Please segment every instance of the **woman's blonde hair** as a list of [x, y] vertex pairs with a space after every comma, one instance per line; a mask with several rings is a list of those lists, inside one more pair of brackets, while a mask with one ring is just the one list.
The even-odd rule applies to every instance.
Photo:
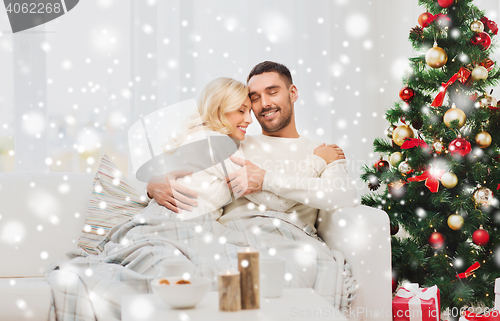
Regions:
[[182, 135], [175, 137], [173, 141], [162, 146], [162, 150], [166, 152], [170, 149], [168, 146], [179, 146], [190, 133], [199, 130], [212, 130], [226, 135], [231, 133], [233, 129], [226, 117], [226, 113], [238, 110], [244, 102], [248, 96], [249, 91], [247, 86], [241, 82], [231, 78], [225, 77], [221, 77], [212, 81], [205, 86], [200, 95], [198, 101], [198, 107], [196, 111], [186, 119], [184, 126], [185, 129]]

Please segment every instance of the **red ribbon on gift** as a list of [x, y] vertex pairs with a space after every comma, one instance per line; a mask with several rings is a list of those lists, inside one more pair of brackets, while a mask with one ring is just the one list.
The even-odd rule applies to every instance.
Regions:
[[448, 87], [453, 84], [456, 80], [460, 81], [463, 84], [465, 84], [469, 78], [471, 74], [471, 72], [467, 69], [463, 67], [461, 67], [458, 72], [451, 77], [447, 83], [442, 83], [440, 91], [432, 103], [431, 106], [436, 107], [442, 106]]
[[471, 313], [473, 312], [465, 311], [464, 317], [469, 321], [500, 321], [500, 311], [496, 310], [494, 310], [482, 315]]
[[457, 278], [461, 279], [466, 278], [474, 274], [475, 271], [481, 266], [479, 262], [476, 262], [468, 268], [464, 273], [459, 273], [457, 276]]
[[407, 138], [406, 140], [401, 147], [403, 149], [408, 149], [416, 147], [420, 147], [424, 150], [427, 150], [430, 155], [431, 151], [430, 148], [428, 145], [424, 140], [415, 138]]
[[425, 185], [432, 193], [438, 192], [439, 186], [439, 181], [445, 172], [445, 170], [434, 171], [432, 174], [429, 170], [427, 170], [421, 175], [409, 178], [408, 177], [408, 181], [413, 182], [420, 182], [425, 180]]
[[445, 14], [439, 13], [439, 14], [432, 16], [425, 21], [422, 26], [424, 28], [428, 26], [433, 22], [440, 19], [444, 19], [450, 21], [452, 20], [447, 16]]

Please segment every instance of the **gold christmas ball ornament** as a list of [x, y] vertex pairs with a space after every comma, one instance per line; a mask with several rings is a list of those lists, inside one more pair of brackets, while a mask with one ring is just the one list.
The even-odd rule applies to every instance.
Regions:
[[437, 43], [434, 43], [434, 46], [428, 50], [425, 56], [426, 64], [433, 68], [439, 68], [445, 65], [447, 61], [448, 57], [445, 51], [441, 48], [437, 46]]
[[412, 171], [412, 169], [408, 163], [409, 162], [404, 161], [400, 163], [399, 162], [398, 169], [402, 175], [406, 175]]
[[482, 131], [475, 136], [475, 141], [477, 145], [481, 148], [485, 148], [489, 146], [490, 145], [492, 141], [492, 137], [491, 136], [488, 132]]
[[453, 188], [457, 185], [458, 181], [458, 179], [456, 175], [454, 173], [450, 172], [445, 172], [441, 178], [441, 182], [444, 187], [449, 188]]
[[493, 200], [493, 194], [491, 190], [485, 187], [481, 187], [477, 188], [473, 195], [474, 202], [478, 205], [484, 206], [488, 206], [492, 204]]
[[463, 227], [464, 221], [464, 220], [462, 216], [457, 214], [453, 214], [449, 216], [447, 222], [449, 227], [453, 230], [458, 230]]
[[398, 146], [402, 146], [406, 138], [413, 138], [414, 136], [413, 130], [407, 125], [402, 125], [393, 130], [392, 137], [394, 141]]
[[470, 26], [471, 31], [478, 33], [480, 33], [484, 31], [484, 24], [480, 21], [476, 20], [472, 22]]
[[479, 103], [482, 108], [496, 107], [497, 107], [497, 101], [493, 96], [486, 94], [485, 94], [479, 97]]
[[476, 66], [472, 71], [471, 75], [474, 80], [484, 80], [488, 78], [488, 71], [485, 67], [481, 66]]
[[391, 153], [389, 160], [390, 164], [395, 167], [397, 167], [404, 159], [404, 157], [402, 153], [400, 152], [396, 152], [392, 154]]
[[454, 103], [451, 108], [444, 114], [444, 119], [443, 117], [444, 122], [447, 127], [451, 127], [451, 122], [454, 120], [458, 120], [458, 128], [460, 128], [465, 124], [466, 120], [466, 116], [464, 112], [460, 109], [456, 107]]

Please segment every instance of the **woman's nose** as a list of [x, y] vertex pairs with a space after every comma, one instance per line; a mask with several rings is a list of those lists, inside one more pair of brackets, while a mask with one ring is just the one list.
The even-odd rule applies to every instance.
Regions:
[[253, 121], [251, 115], [250, 111], [249, 113], [248, 111], [245, 115], [245, 122], [248, 122], [246, 123], [251, 124]]

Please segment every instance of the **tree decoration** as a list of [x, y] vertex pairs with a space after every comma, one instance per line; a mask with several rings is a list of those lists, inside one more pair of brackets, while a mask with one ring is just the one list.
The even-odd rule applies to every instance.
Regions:
[[433, 193], [434, 193], [438, 192], [439, 188], [439, 179], [441, 179], [445, 171], [443, 170], [426, 170], [422, 175], [416, 176], [408, 178], [408, 182], [418, 182], [425, 181], [425, 186]]
[[447, 54], [442, 48], [438, 47], [437, 43], [435, 42], [433, 47], [428, 50], [425, 56], [426, 64], [433, 68], [440, 68], [446, 64], [448, 58]]
[[437, 250], [441, 249], [443, 247], [445, 240], [444, 236], [441, 233], [437, 232], [433, 232], [430, 236], [428, 240], [429, 245], [433, 248]]
[[402, 162], [404, 159], [404, 157], [402, 153], [400, 152], [395, 152], [390, 155], [389, 161], [392, 166], [397, 167], [401, 161]]
[[483, 23], [485, 31], [490, 31], [493, 33], [491, 34], [497, 35], [498, 31], [498, 27], [496, 23], [494, 21], [490, 20], [486, 17], [484, 17], [479, 20]]
[[466, 139], [459, 137], [455, 139], [449, 144], [448, 149], [451, 155], [454, 156], [460, 156], [464, 157], [465, 156], [471, 152], [471, 145]]
[[424, 39], [423, 28], [422, 28], [418, 26], [415, 27], [410, 30], [410, 34], [415, 34], [418, 39]]
[[482, 33], [476, 33], [470, 40], [472, 44], [480, 47], [482, 51], [489, 49], [491, 45], [492, 40], [489, 34], [485, 32], [480, 32]]
[[416, 130], [420, 130], [421, 129], [423, 125], [423, 121], [422, 118], [417, 118], [413, 120], [412, 120], [411, 124]]
[[436, 107], [442, 106], [448, 87], [457, 81], [457, 80], [463, 84], [467, 83], [470, 76], [471, 76], [471, 72], [467, 69], [463, 67], [461, 67], [458, 72], [449, 79], [447, 83], [442, 83], [440, 92], [437, 94], [434, 100], [431, 105], [431, 106]]
[[403, 88], [402, 88], [399, 94], [399, 96], [404, 102], [409, 103], [412, 101], [415, 95], [415, 94], [414, 90], [407, 86]]
[[381, 173], [386, 172], [388, 171], [390, 167], [388, 162], [380, 158], [374, 165], [374, 167], [377, 171]]
[[475, 136], [475, 141], [477, 145], [481, 148], [486, 148], [490, 145], [492, 141], [492, 137], [491, 136], [488, 132], [484, 131], [482, 131]]
[[484, 24], [480, 21], [476, 20], [471, 23], [470, 28], [473, 32], [480, 33], [484, 31]]
[[456, 128], [460, 128], [465, 124], [466, 120], [466, 116], [464, 112], [460, 109], [458, 107], [457, 109], [455, 104], [453, 104], [451, 108], [444, 114], [443, 120], [445, 124], [448, 128], [452, 126], [451, 122], [455, 120], [458, 120], [458, 127]]
[[489, 206], [492, 204], [494, 196], [491, 190], [485, 187], [478, 187], [473, 194], [473, 199], [476, 205], [481, 206]]
[[407, 183], [402, 180], [397, 181], [393, 182], [392, 182], [388, 184], [388, 191], [392, 196], [393, 197], [397, 199], [402, 198], [405, 194], [407, 187]]
[[404, 175], [406, 175], [412, 172], [414, 170], [411, 167], [408, 162], [404, 161], [400, 163], [399, 162], [398, 168], [399, 172]]
[[479, 100], [480, 107], [485, 108], [493, 107], [497, 107], [497, 100], [492, 96], [485, 93], [484, 95], [483, 95], [478, 98]]
[[445, 149], [445, 148], [442, 141], [437, 141], [433, 143], [433, 147], [434, 151], [438, 154], [441, 154]]
[[457, 185], [458, 181], [458, 179], [456, 175], [454, 173], [450, 172], [445, 172], [441, 178], [441, 182], [444, 187], [449, 188], [453, 188]]
[[476, 66], [472, 71], [471, 75], [474, 80], [484, 80], [488, 78], [488, 71], [485, 67], [481, 66]]
[[385, 131], [385, 133], [387, 137], [392, 139], [393, 132], [396, 127], [397, 126], [390, 125], [392, 126], [387, 127]]
[[414, 137], [414, 133], [412, 129], [407, 125], [401, 125], [394, 129], [392, 136], [393, 140], [398, 146], [402, 146], [405, 141], [406, 138], [412, 138]]
[[379, 179], [375, 176], [373, 176], [370, 180], [368, 184], [368, 188], [372, 191], [374, 191], [378, 190], [379, 187], [380, 189], [380, 183]]
[[434, 16], [432, 14], [428, 12], [423, 12], [425, 13], [420, 14], [418, 18], [418, 22], [421, 27], [425, 27], [427, 26], [426, 22], [431, 18]]
[[480, 228], [473, 233], [472, 238], [473, 242], [477, 245], [482, 246], [487, 245], [490, 239], [489, 233], [486, 230], [485, 231], [481, 225]]
[[408, 138], [410, 139], [406, 139], [406, 140], [401, 147], [401, 149], [409, 149], [417, 147], [420, 147], [424, 152], [431, 153], [431, 150], [427, 143], [421, 139], [413, 138]]
[[464, 223], [464, 220], [462, 216], [457, 214], [453, 214], [449, 216], [447, 222], [448, 226], [453, 230], [460, 230], [462, 227]]
[[390, 224], [390, 233], [391, 235], [395, 235], [399, 232], [400, 226], [399, 228], [399, 224]]
[[454, 0], [438, 0], [438, 4], [443, 8], [447, 8], [453, 5], [454, 4]]

